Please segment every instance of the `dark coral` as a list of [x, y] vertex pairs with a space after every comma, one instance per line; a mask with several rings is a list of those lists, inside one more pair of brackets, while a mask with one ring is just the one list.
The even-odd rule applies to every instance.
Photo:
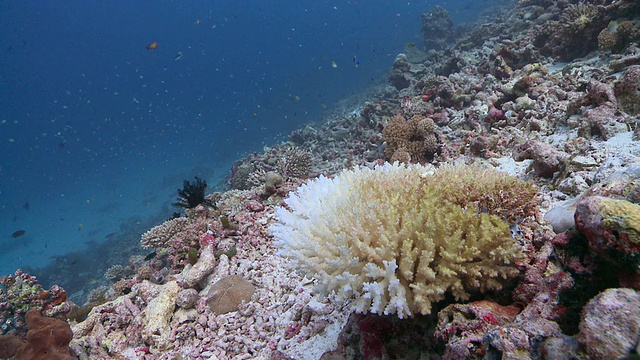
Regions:
[[632, 115], [640, 114], [640, 66], [636, 65], [630, 67], [625, 71], [620, 79], [615, 83], [615, 95], [618, 99], [618, 103], [621, 109]]
[[439, 142], [436, 133], [436, 126], [433, 119], [419, 115], [415, 115], [408, 120], [401, 116], [397, 116], [392, 119], [382, 131], [382, 136], [387, 145], [385, 149], [385, 154], [387, 158], [391, 162], [397, 161], [405, 163], [416, 163], [425, 161], [433, 158], [439, 148]]
[[427, 13], [422, 13], [422, 27], [421, 31], [424, 38], [426, 50], [443, 50], [452, 43], [453, 26], [454, 24], [452, 19], [447, 10], [440, 6], [436, 5]]
[[195, 177], [195, 181], [192, 183], [187, 180], [184, 180], [183, 185], [183, 189], [178, 189], [177, 191], [179, 196], [178, 201], [172, 205], [187, 209], [194, 208], [201, 204], [210, 206], [214, 206], [206, 200], [205, 195], [205, 191], [207, 187], [207, 183], [203, 180], [198, 177]]

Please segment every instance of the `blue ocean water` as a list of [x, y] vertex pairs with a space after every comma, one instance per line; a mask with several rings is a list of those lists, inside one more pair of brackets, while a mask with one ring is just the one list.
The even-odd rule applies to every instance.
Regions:
[[[229, 1], [65, 1], [0, 1], [0, 275], [12, 273], [18, 268], [40, 268], [73, 251], [83, 251], [125, 235], [136, 240], [143, 231], [169, 217], [182, 180], [199, 176], [214, 185], [228, 175], [231, 164], [243, 155], [281, 141], [292, 130], [308, 122], [319, 121], [339, 101], [384, 80], [391, 64], [408, 42], [422, 44], [420, 14], [437, 5], [445, 6], [457, 22], [472, 20], [482, 3], [476, 0], [460, 2], [376, 0], [344, 1], [291, 0]], [[11, 237], [17, 230], [25, 230], [24, 236]], [[95, 260], [105, 256], [95, 249]], [[356, 67], [353, 62], [355, 55], [361, 64]], [[155, 50], [146, 47], [156, 41]]]

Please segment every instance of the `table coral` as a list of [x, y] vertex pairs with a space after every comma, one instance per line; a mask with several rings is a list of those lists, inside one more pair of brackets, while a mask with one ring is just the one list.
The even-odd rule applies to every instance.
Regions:
[[185, 229], [189, 222], [189, 219], [184, 217], [180, 217], [178, 218], [170, 219], [161, 224], [150, 229], [141, 236], [141, 245], [145, 248], [164, 248], [171, 239]]

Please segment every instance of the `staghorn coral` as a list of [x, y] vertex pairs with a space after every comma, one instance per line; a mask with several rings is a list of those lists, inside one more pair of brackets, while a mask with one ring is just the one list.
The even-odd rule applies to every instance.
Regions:
[[394, 117], [384, 128], [382, 133], [383, 139], [387, 144], [385, 151], [386, 157], [392, 161], [396, 161], [408, 163], [411, 162], [416, 163], [432, 157], [437, 151], [439, 146], [435, 131], [436, 126], [433, 119], [419, 115], [415, 115], [407, 121], [401, 116]]
[[161, 224], [150, 229], [141, 236], [141, 245], [145, 248], [164, 248], [171, 239], [185, 229], [189, 222], [188, 218], [181, 217], [168, 220]]
[[[288, 206], [276, 209], [277, 223], [270, 227], [281, 255], [291, 258], [293, 266], [318, 279], [318, 290], [324, 293], [335, 292], [340, 300], [352, 299], [352, 306], [359, 312], [396, 314], [401, 318], [418, 313], [429, 314], [432, 303], [443, 300], [448, 292], [459, 300], [469, 299], [469, 292], [495, 290], [502, 288], [500, 280], [515, 276], [519, 271], [509, 264], [520, 256], [520, 249], [510, 237], [509, 224], [491, 211], [498, 208], [500, 214], [507, 214], [520, 204], [511, 202], [512, 197], [520, 196], [520, 203], [532, 203], [534, 194], [529, 190], [532, 185], [515, 180], [508, 186], [496, 185], [506, 176], [487, 171], [483, 175], [477, 166], [445, 166], [443, 171], [419, 165], [408, 166], [388, 163], [373, 169], [361, 168], [344, 171], [332, 179], [321, 177], [302, 186], [284, 202]], [[466, 196], [469, 190], [479, 195], [485, 191], [493, 194], [491, 202], [486, 202], [487, 212], [477, 210], [473, 199]], [[450, 179], [455, 181], [451, 188], [444, 185]]]

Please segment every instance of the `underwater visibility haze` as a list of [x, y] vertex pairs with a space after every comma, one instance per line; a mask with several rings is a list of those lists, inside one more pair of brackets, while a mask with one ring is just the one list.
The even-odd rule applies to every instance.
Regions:
[[[242, 155], [281, 141], [289, 132], [303, 124], [321, 120], [342, 99], [365, 91], [367, 86], [383, 81], [395, 56], [407, 43], [419, 40], [420, 13], [435, 5], [427, 2], [373, 1], [291, 1], [141, 2], [0, 2], [0, 154], [0, 274], [11, 274], [17, 267], [43, 267], [55, 257], [84, 248], [87, 243], [101, 243], [120, 231], [141, 233], [151, 223], [170, 216], [174, 209], [169, 206], [182, 180], [200, 176], [213, 185], [229, 174], [231, 165]], [[25, 233], [18, 237], [10, 236], [21, 229]]]

